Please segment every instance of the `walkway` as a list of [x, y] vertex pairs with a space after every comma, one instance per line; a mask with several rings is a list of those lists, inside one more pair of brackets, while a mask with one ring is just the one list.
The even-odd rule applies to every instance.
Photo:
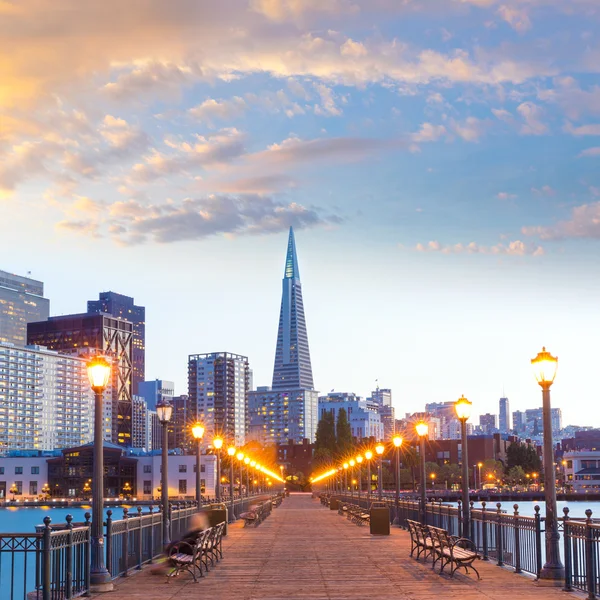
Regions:
[[475, 577], [458, 574], [452, 579], [432, 571], [430, 562], [423, 564], [409, 558], [409, 537], [406, 532], [393, 528], [390, 536], [370, 536], [368, 527], [360, 527], [324, 507], [309, 495], [296, 494], [288, 498], [257, 528], [243, 528], [240, 523], [234, 524], [223, 544], [224, 559], [195, 585], [186, 573], [166, 584], [163, 576], [152, 575], [148, 568], [137, 574], [119, 581], [114, 593], [102, 596], [106, 600], [114, 599], [175, 600], [300, 600], [453, 600], [540, 600], [565, 599], [564, 592], [557, 589], [538, 587], [530, 578], [479, 560], [477, 566], [483, 578], [479, 583]]

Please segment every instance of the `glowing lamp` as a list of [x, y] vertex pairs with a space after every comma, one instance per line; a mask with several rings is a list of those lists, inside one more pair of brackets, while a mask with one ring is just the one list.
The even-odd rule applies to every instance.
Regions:
[[227, 450], [228, 455], [231, 457], [233, 457], [234, 456], [236, 452], [236, 448], [234, 446], [230, 446]]
[[428, 433], [428, 424], [422, 421], [420, 421], [416, 426], [416, 431], [419, 437], [423, 437], [427, 435]]
[[365, 457], [367, 460], [371, 460], [373, 453], [369, 450], [365, 452]]
[[90, 360], [87, 365], [87, 370], [90, 384], [94, 392], [100, 393], [103, 392], [107, 385], [110, 377], [111, 369], [111, 365], [104, 356], [96, 356]]
[[246, 456], [244, 459], [244, 462], [247, 466], [250, 462], [250, 458]]
[[219, 450], [222, 448], [223, 444], [223, 440], [222, 438], [217, 436], [217, 437], [214, 438], [212, 444], [215, 449]]
[[243, 461], [244, 457], [244, 453], [242, 452], [238, 452], [236, 456], [239, 461]]
[[345, 463], [343, 463], [343, 467], [344, 469], [348, 469], [349, 465], [347, 462]]
[[392, 441], [393, 441], [394, 446], [398, 448], [399, 447], [403, 444], [403, 439], [401, 436], [397, 435], [395, 436], [394, 436]]
[[467, 421], [470, 417], [471, 413], [472, 403], [462, 395], [455, 403], [455, 409], [458, 419], [462, 421]]
[[156, 405], [156, 410], [159, 421], [163, 424], [170, 422], [173, 410], [173, 406], [167, 401], [162, 398]]
[[196, 423], [192, 428], [192, 432], [193, 436], [196, 440], [200, 440], [202, 439], [204, 435], [205, 429], [200, 423]]
[[378, 444], [375, 448], [376, 453], [381, 456], [384, 452], [385, 448], [383, 444]]
[[536, 379], [539, 385], [543, 388], [549, 388], [552, 384], [556, 375], [558, 359], [547, 352], [545, 347], [543, 347], [541, 352], [533, 359], [531, 361]]
[[350, 467], [354, 467], [355, 466], [355, 462], [354, 459], [351, 459], [349, 462]]
[[358, 457], [357, 455], [356, 462], [360, 465], [363, 461], [364, 459], [363, 458], [360, 454]]

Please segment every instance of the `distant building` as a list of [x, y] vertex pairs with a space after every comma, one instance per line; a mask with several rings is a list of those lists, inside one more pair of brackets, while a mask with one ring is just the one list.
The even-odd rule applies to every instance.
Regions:
[[111, 358], [113, 365], [110, 389], [106, 392], [104, 406], [104, 420], [110, 424], [110, 440], [108, 434], [104, 439], [126, 446], [131, 446], [132, 424], [132, 350], [133, 326], [131, 322], [115, 318], [105, 314], [77, 314], [51, 317], [46, 321], [29, 323], [27, 327], [29, 343], [44, 346], [63, 353], [79, 356], [87, 356], [99, 352]]
[[[514, 430], [517, 434], [535, 437], [543, 435], [543, 407], [535, 409], [528, 409], [524, 411], [517, 411], [513, 412], [513, 426]], [[551, 408], [551, 420], [553, 433], [558, 434], [562, 428], [562, 412], [560, 408]]]
[[373, 438], [378, 441], [384, 440], [384, 426], [379, 413], [375, 408], [369, 408], [368, 401], [352, 393], [332, 392], [326, 396], [319, 397], [318, 407], [319, 419], [323, 418], [324, 415], [327, 411], [333, 413], [334, 419], [337, 423], [338, 414], [340, 409], [345, 408], [351, 429], [352, 436], [358, 440]]
[[16, 347], [12, 344], [0, 343], [0, 456], [15, 450], [30, 450], [47, 451], [85, 443], [93, 437], [94, 396], [89, 383], [85, 361], [76, 357], [66, 356], [39, 346]]
[[134, 298], [108, 291], [100, 293], [98, 300], [88, 301], [87, 306], [88, 313], [93, 314], [106, 313], [116, 318], [131, 322], [133, 326], [132, 347], [132, 395], [144, 395], [138, 388], [139, 384], [145, 380], [145, 307], [134, 305]]
[[444, 419], [448, 422], [456, 418], [455, 401], [449, 401], [445, 402], [441, 402], [429, 403], [425, 405], [425, 410], [428, 414]]
[[499, 399], [499, 424], [498, 428], [501, 433], [509, 433], [511, 430], [511, 425], [509, 403], [509, 399], [505, 397]]
[[42, 282], [26, 277], [19, 276], [0, 270], [0, 343], [11, 343], [21, 347], [27, 345], [27, 323], [46, 320], [49, 315], [49, 300], [43, 297], [44, 291]]
[[191, 428], [195, 422], [195, 412], [193, 417], [192, 414], [188, 394], [173, 397], [171, 402], [173, 406], [172, 425], [169, 426], [170, 439], [169, 440], [169, 447], [176, 448], [187, 449], [191, 447]]
[[600, 451], [600, 429], [592, 429], [588, 430], [575, 431], [573, 438], [562, 439], [561, 443], [561, 447], [564, 452], [583, 451]]
[[482, 432], [487, 435], [494, 433], [497, 429], [497, 421], [496, 423], [497, 415], [488, 413], [479, 416], [479, 422]]
[[139, 395], [145, 398], [147, 405], [150, 410], [155, 410], [158, 402], [165, 401], [172, 403], [174, 392], [174, 383], [170, 381], [155, 379], [157, 380], [146, 381], [140, 382], [138, 387], [139, 391]]
[[600, 490], [600, 450], [582, 450], [580, 451], [572, 451], [566, 452], [563, 456], [563, 461], [566, 463], [564, 467], [564, 475], [567, 487], [572, 491], [577, 492], [581, 492], [596, 491]]
[[391, 389], [382, 389], [377, 386], [377, 389], [371, 392], [371, 396], [368, 400], [376, 404], [378, 412], [384, 427], [384, 440], [391, 440], [394, 435], [396, 430], [395, 425], [395, 410], [392, 404], [392, 394]]
[[237, 446], [244, 446], [249, 426], [248, 397], [249, 375], [248, 357], [226, 352], [216, 352], [205, 354], [190, 355], [188, 361], [188, 391], [189, 411], [188, 416], [203, 423], [205, 427], [205, 439], [208, 444], [217, 433]]
[[277, 464], [284, 467], [284, 476], [290, 477], [297, 476], [300, 472], [307, 481], [312, 471], [312, 464], [314, 452], [314, 444], [309, 443], [307, 438], [300, 443], [295, 443], [291, 440], [284, 444], [277, 444], [276, 450], [277, 454]]
[[132, 447], [150, 450], [147, 445], [148, 440], [147, 429], [148, 424], [147, 405], [145, 397], [133, 395], [132, 400]]

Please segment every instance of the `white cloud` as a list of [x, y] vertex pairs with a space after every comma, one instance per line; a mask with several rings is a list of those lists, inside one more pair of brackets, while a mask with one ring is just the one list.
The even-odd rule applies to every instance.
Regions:
[[592, 147], [582, 151], [579, 155], [579, 157], [593, 157], [600, 156], [600, 147]]
[[243, 115], [247, 108], [247, 105], [244, 99], [238, 96], [236, 96], [228, 100], [224, 100], [208, 99], [196, 106], [188, 110], [188, 113], [197, 120], [211, 124], [216, 119], [224, 121], [231, 121]]
[[317, 83], [319, 84], [315, 84], [315, 89], [319, 96], [322, 104], [314, 106], [315, 114], [323, 116], [341, 116], [342, 112], [340, 108], [336, 104], [336, 98], [332, 89], [323, 84]]
[[523, 227], [522, 232], [526, 235], [535, 236], [545, 240], [556, 240], [574, 238], [600, 239], [600, 201], [588, 204], [581, 205], [572, 209], [571, 215], [570, 219], [558, 222], [556, 225], [548, 226]]
[[500, 243], [492, 246], [479, 245], [475, 242], [471, 242], [466, 244], [460, 243], [449, 245], [444, 245], [437, 241], [431, 241], [426, 244], [418, 243], [415, 247], [416, 252], [432, 252], [446, 254], [474, 254], [495, 255], [518, 256], [540, 256], [544, 254], [544, 249], [538, 245], [529, 245], [519, 240], [515, 240], [505, 244]]
[[562, 130], [575, 136], [600, 136], [600, 124], [587, 124], [579, 126], [574, 126], [569, 122], [567, 122]]
[[503, 200], [509, 200], [518, 198], [517, 194], [506, 192], [499, 192], [496, 196], [498, 199]]
[[429, 142], [436, 141], [441, 138], [446, 136], [448, 132], [444, 125], [436, 125], [425, 121], [421, 126], [420, 130], [417, 132], [412, 134], [413, 141], [418, 142]]
[[538, 188], [532, 187], [531, 190], [534, 194], [538, 195], [549, 196], [555, 196], [556, 192], [552, 187], [548, 185], [545, 185], [540, 188]]
[[520, 130], [523, 135], [542, 135], [548, 132], [548, 127], [541, 120], [544, 111], [537, 105], [532, 102], [523, 102], [517, 107], [517, 111], [525, 121], [521, 126]]
[[507, 5], [501, 5], [497, 11], [498, 15], [514, 29], [520, 33], [523, 33], [531, 28], [531, 23], [528, 15], [525, 9]]

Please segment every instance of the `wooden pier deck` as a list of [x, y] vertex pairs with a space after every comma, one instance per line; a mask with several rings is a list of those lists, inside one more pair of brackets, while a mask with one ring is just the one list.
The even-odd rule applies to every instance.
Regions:
[[[404, 531], [393, 527], [391, 536], [370, 536], [368, 527], [360, 527], [324, 507], [308, 494], [293, 494], [258, 527], [244, 528], [240, 522], [233, 524], [223, 543], [224, 559], [196, 584], [187, 573], [168, 582], [164, 576], [152, 575], [148, 566], [136, 574], [118, 581], [114, 592], [101, 595], [106, 600], [294, 600], [298, 599], [315, 600], [539, 600], [565, 599], [565, 594], [560, 589], [540, 587], [531, 578], [482, 560], [477, 563], [482, 579], [458, 573], [453, 579], [432, 570], [430, 561], [420, 563], [409, 557], [409, 535]], [[573, 592], [572, 598], [584, 596]]]

